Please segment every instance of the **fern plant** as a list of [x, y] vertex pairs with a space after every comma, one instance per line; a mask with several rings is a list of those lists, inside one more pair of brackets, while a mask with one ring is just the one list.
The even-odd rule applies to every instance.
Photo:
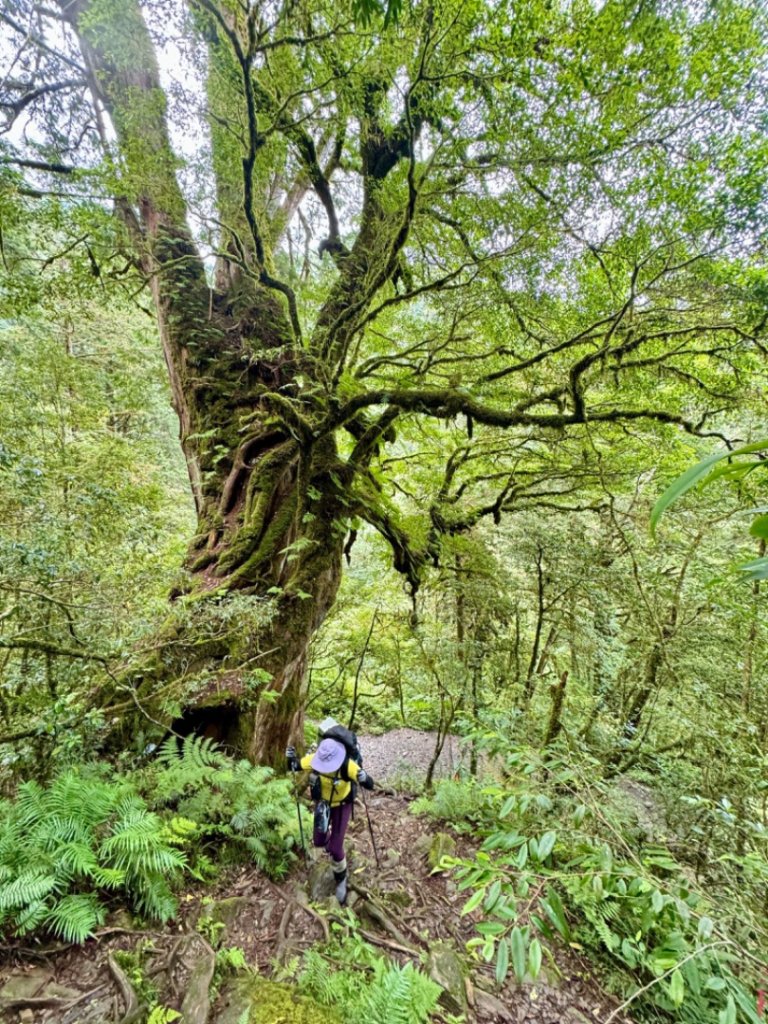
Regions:
[[235, 760], [227, 755], [208, 739], [192, 735], [180, 742], [173, 736], [164, 744], [159, 754], [157, 766], [150, 770], [145, 781], [145, 788], [152, 793], [157, 809], [174, 809], [181, 817], [197, 824], [200, 840], [230, 845], [244, 852], [263, 870], [274, 877], [285, 875], [292, 861], [291, 849], [296, 843], [296, 811], [288, 779], [277, 779], [270, 768], [252, 765], [246, 760]]
[[334, 940], [326, 946], [314, 947], [305, 954], [298, 981], [299, 989], [323, 1005], [333, 1009], [346, 1024], [358, 1024], [362, 1019], [371, 1024], [426, 1024], [436, 1008], [441, 988], [410, 963], [402, 967], [380, 955], [367, 943], [352, 935]]
[[402, 966], [380, 959], [374, 966], [374, 979], [367, 985], [356, 1009], [356, 1015], [349, 1020], [365, 1020], [373, 1024], [422, 1024], [429, 1019], [429, 1014], [435, 1009], [441, 990], [438, 986], [410, 963]]
[[20, 786], [16, 800], [0, 802], [0, 927], [9, 928], [19, 935], [43, 928], [69, 941], [82, 941], [105, 920], [105, 899], [110, 892], [122, 893], [145, 915], [166, 921], [177, 908], [168, 883], [185, 865], [185, 855], [166, 841], [162, 820], [151, 812], [126, 782], [70, 771], [58, 777], [47, 789], [32, 781]]

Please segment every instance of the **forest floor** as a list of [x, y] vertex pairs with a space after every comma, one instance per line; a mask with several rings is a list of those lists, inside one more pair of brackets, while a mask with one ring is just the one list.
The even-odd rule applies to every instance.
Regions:
[[[79, 946], [32, 946], [21, 940], [0, 947], [0, 1020], [15, 1024], [130, 1024], [142, 1020], [141, 1001], [149, 999], [183, 1011], [184, 1024], [226, 1024], [244, 1019], [234, 984], [224, 984], [219, 994], [212, 985], [216, 948], [241, 947], [250, 968], [266, 979], [313, 944], [328, 938], [332, 921], [350, 929], [400, 963], [445, 970], [444, 952], [457, 963], [463, 957], [477, 914], [460, 915], [467, 896], [445, 875], [431, 872], [427, 857], [438, 830], [434, 824], [409, 812], [410, 795], [387, 790], [366, 795], [377, 851], [373, 849], [365, 808], [358, 806], [348, 834], [352, 907], [356, 923], [322, 892], [329, 879], [325, 863], [301, 864], [281, 883], [272, 882], [254, 867], [233, 868], [214, 886], [202, 886], [183, 895], [179, 917], [165, 928], [136, 930], [125, 912], [118, 913], [94, 938]], [[536, 983], [495, 985], [492, 966], [474, 962], [461, 991], [446, 995], [446, 1007], [456, 1013], [458, 999], [465, 1003], [467, 1024], [603, 1024], [610, 1016], [613, 1024], [625, 1024], [630, 1018], [612, 1015], [617, 1003], [603, 991], [586, 961], [573, 950], [560, 947]], [[434, 738], [411, 730], [399, 730], [381, 737], [364, 737], [365, 768], [383, 785], [397, 783], [402, 760], [410, 775], [430, 762]], [[455, 835], [457, 856], [472, 855], [472, 844], [465, 836]], [[139, 970], [132, 972], [115, 952], [133, 952]], [[298, 1007], [295, 1014], [274, 1017], [275, 1024], [291, 1024], [304, 1019]], [[447, 749], [444, 768], [449, 767], [453, 754]], [[327, 1024], [336, 1024], [329, 1010]]]

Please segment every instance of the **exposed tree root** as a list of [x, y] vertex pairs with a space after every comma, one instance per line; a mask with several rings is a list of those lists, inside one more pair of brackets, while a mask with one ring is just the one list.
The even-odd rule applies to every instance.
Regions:
[[203, 955], [197, 957], [192, 965], [186, 992], [181, 1007], [182, 1018], [186, 1024], [206, 1024], [210, 1011], [210, 987], [213, 977], [216, 961], [216, 955], [212, 947], [201, 935], [193, 933], [186, 940], [178, 959], [184, 960], [184, 953], [196, 944], [202, 947]]
[[134, 1024], [143, 1012], [143, 1008], [132, 986], [125, 973], [115, 961], [114, 956], [110, 953], [107, 959], [109, 970], [119, 989], [125, 1008], [123, 1016], [119, 1019], [119, 1024]]

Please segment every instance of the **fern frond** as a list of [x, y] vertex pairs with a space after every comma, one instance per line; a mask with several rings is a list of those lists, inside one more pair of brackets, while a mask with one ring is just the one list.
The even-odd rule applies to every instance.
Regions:
[[146, 876], [135, 883], [136, 899], [136, 904], [141, 913], [149, 917], [165, 922], [174, 916], [178, 908], [177, 902], [173, 896], [165, 880], [160, 876]]
[[15, 935], [23, 935], [33, 931], [41, 926], [45, 921], [50, 909], [50, 905], [48, 901], [44, 900], [34, 900], [19, 910], [15, 914]]
[[38, 901], [52, 893], [57, 888], [57, 877], [46, 868], [38, 869], [33, 868], [24, 871], [0, 888], [0, 910], [5, 910], [21, 908], [30, 903]]
[[95, 927], [103, 923], [106, 915], [105, 910], [94, 894], [88, 895], [69, 895], [58, 901], [45, 917], [45, 921], [57, 935], [68, 942], [82, 942], [90, 935]]

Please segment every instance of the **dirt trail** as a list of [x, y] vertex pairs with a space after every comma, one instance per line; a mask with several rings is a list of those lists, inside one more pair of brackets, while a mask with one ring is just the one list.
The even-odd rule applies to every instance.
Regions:
[[[25, 948], [23, 941], [2, 947], [4, 960], [0, 972], [1, 998], [10, 977], [28, 982], [20, 999], [0, 1013], [1, 1019], [14, 1024], [128, 1024], [124, 979], [114, 969], [113, 951], [143, 948], [144, 973], [156, 989], [162, 1004], [180, 1009], [186, 1004], [185, 1023], [216, 1024], [226, 1011], [217, 1003], [208, 1008], [205, 974], [216, 944], [242, 947], [249, 964], [268, 978], [276, 961], [284, 962], [328, 935], [328, 921], [307, 899], [307, 867], [300, 863], [288, 879], [276, 885], [251, 866], [233, 870], [214, 888], [201, 888], [182, 897], [180, 918], [164, 929], [136, 932], [118, 915], [95, 938], [78, 947]], [[366, 796], [381, 866], [377, 869], [364, 808], [358, 808], [349, 833], [352, 899], [361, 935], [403, 964], [409, 960], [421, 966], [440, 939], [463, 956], [466, 941], [473, 935], [473, 914], [460, 916], [467, 894], [458, 891], [450, 878], [430, 872], [427, 854], [437, 827], [409, 812], [409, 797], [374, 792]], [[470, 1002], [466, 1024], [590, 1024], [606, 1020], [616, 1003], [602, 993], [585, 964], [570, 950], [555, 950], [555, 965], [534, 985], [519, 986], [509, 979], [499, 992], [489, 965], [475, 964], [465, 989]], [[390, 755], [402, 749], [400, 735], [375, 754], [366, 738], [367, 766], [385, 782], [396, 765]], [[457, 856], [472, 855], [471, 845], [465, 837], [456, 836]], [[195, 1009], [191, 993], [202, 975], [202, 1003]], [[425, 739], [427, 763], [431, 748]]]

